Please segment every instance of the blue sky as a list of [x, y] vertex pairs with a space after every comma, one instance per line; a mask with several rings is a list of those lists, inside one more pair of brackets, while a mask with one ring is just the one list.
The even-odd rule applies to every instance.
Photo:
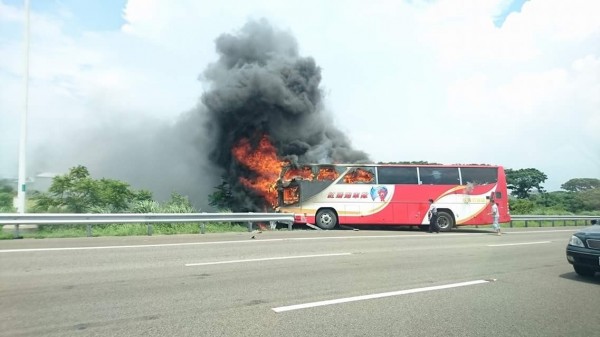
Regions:
[[[119, 30], [121, 26], [125, 23], [123, 16], [123, 10], [127, 1], [125, 0], [102, 0], [90, 1], [68, 0], [30, 0], [30, 7], [32, 11], [63, 17], [67, 31], [74, 33], [81, 31], [90, 31]], [[4, 2], [11, 6], [20, 7], [24, 6], [24, 0], [8, 0]]]
[[[123, 15], [123, 10], [127, 2], [126, 0], [78, 1], [80, 0], [30, 0], [30, 6], [33, 11], [47, 13], [62, 16], [65, 20], [65, 26], [67, 31], [71, 32], [95, 30], [101, 31], [108, 30], [118, 30], [125, 22]], [[504, 22], [509, 15], [520, 12], [522, 7], [528, 0], [506, 0], [498, 3], [498, 14], [492, 16], [494, 23], [497, 27], [501, 27]], [[6, 0], [5, 4], [16, 7], [23, 6], [25, 0]], [[407, 1], [407, 3], [418, 3], [418, 1]], [[429, 1], [429, 3], [433, 3], [437, 1]]]
[[[224, 32], [234, 33], [250, 19], [265, 18], [274, 26], [289, 31], [296, 37], [301, 55], [313, 57], [322, 70], [325, 107], [339, 129], [350, 137], [355, 148], [365, 151], [376, 161], [422, 160], [446, 163], [491, 163], [513, 168], [538, 168], [549, 176], [545, 186], [552, 191], [572, 177], [600, 177], [600, 24], [596, 14], [600, 12], [600, 2], [583, 0], [565, 1], [558, 0], [536, 1], [517, 0], [411, 1], [378, 0], [367, 4], [363, 1], [275, 0], [222, 1], [166, 0], [45, 1], [32, 0], [28, 164], [30, 175], [43, 171], [61, 172], [81, 163], [98, 175], [134, 180], [141, 175], [132, 168], [102, 164], [117, 158], [109, 144], [145, 144], [160, 148], [149, 131], [179, 121], [184, 113], [195, 108], [206, 84], [197, 79], [208, 64], [215, 61], [214, 39]], [[0, 177], [16, 177], [19, 115], [22, 109], [23, 1], [0, 0], [0, 140]], [[91, 152], [80, 148], [92, 141], [106, 145]]]
[[506, 3], [501, 3], [498, 10], [499, 14], [493, 17], [494, 23], [499, 29], [503, 25], [507, 17], [512, 14], [521, 12], [523, 6], [528, 0], [508, 0], [504, 2]]

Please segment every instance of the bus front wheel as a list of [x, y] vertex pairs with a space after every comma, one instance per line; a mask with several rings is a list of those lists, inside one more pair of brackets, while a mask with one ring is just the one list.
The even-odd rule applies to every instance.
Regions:
[[447, 212], [443, 211], [438, 211], [438, 215], [437, 224], [441, 231], [450, 231], [454, 226], [454, 220], [452, 215]]
[[324, 229], [333, 229], [336, 227], [338, 219], [336, 213], [331, 209], [322, 209], [317, 212], [316, 217], [316, 225], [321, 228]]

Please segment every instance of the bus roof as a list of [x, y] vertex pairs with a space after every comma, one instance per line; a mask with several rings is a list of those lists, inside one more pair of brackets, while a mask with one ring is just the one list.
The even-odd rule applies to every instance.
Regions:
[[290, 163], [284, 166], [292, 166], [299, 167], [312, 166], [345, 167], [426, 167], [446, 167], [479, 168], [483, 167], [490, 168], [498, 168], [503, 167], [499, 165], [477, 164], [417, 164], [375, 163], [351, 163], [345, 164], [341, 163], [331, 164], [317, 164], [313, 163], [301, 164], [292, 164]]

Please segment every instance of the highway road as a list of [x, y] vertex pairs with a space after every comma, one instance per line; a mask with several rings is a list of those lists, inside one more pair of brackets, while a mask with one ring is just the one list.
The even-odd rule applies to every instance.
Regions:
[[415, 230], [377, 231], [268, 231], [261, 233], [238, 233], [170, 236], [26, 240], [0, 241], [0, 335], [7, 336], [494, 336], [598, 336], [600, 329], [600, 273], [591, 279], [577, 276], [565, 259], [565, 247], [575, 227], [509, 229], [502, 237], [485, 230], [457, 230], [449, 233], [431, 234]]

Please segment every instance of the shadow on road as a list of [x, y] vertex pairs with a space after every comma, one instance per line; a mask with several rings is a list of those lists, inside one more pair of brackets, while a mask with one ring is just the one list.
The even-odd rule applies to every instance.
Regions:
[[600, 285], [600, 273], [596, 273], [594, 277], [587, 277], [581, 276], [575, 273], [575, 272], [571, 272], [569, 273], [565, 273], [560, 275], [559, 277], [570, 280], [585, 283], [592, 284], [596, 284]]
[[[367, 230], [371, 231], [400, 232], [426, 232], [428, 227], [429, 226], [381, 226], [365, 225], [363, 226], [359, 225], [351, 226], [341, 225], [335, 230]], [[453, 228], [450, 233], [480, 233], [484, 234], [486, 233], [495, 234], [495, 232], [489, 228], [483, 227], [479, 228]]]

